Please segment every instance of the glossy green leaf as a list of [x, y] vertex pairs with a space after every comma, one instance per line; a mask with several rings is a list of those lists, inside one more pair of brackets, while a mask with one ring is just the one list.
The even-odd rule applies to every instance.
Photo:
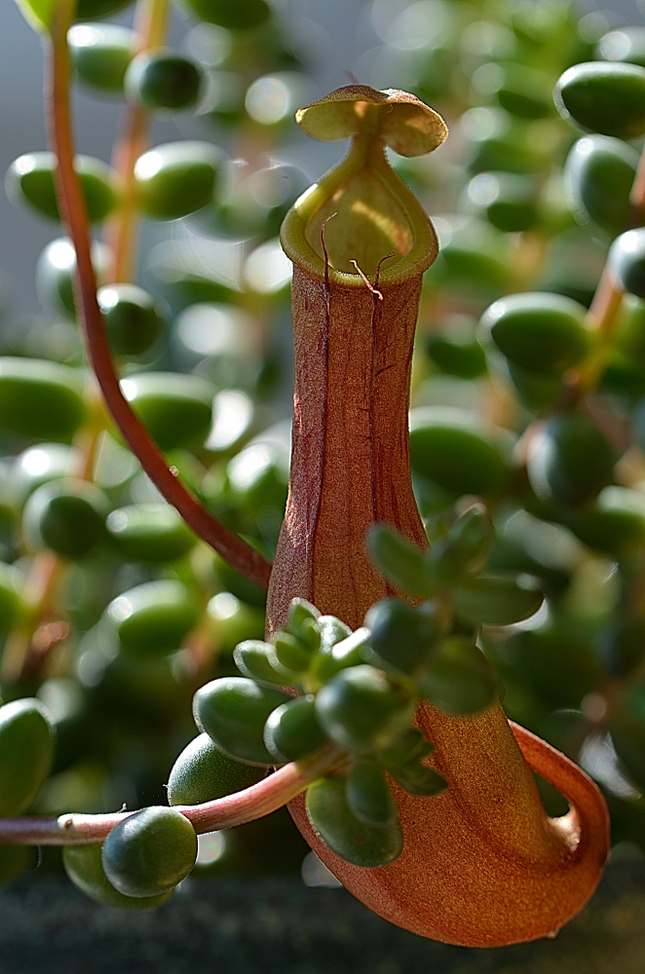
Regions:
[[178, 581], [164, 579], [141, 584], [121, 594], [110, 603], [106, 611], [106, 619], [115, 631], [122, 649], [125, 653], [144, 658], [167, 653], [178, 649], [182, 640], [199, 619], [200, 607], [193, 593]]
[[142, 212], [152, 219], [173, 220], [190, 214], [212, 202], [223, 160], [222, 152], [213, 145], [203, 142], [176, 142], [154, 147], [138, 158], [134, 171], [135, 183]]
[[204, 81], [203, 72], [199, 64], [183, 55], [170, 50], [157, 49], [153, 51], [144, 51], [136, 55], [130, 63], [125, 74], [124, 83], [125, 96], [129, 103], [149, 111], [174, 112], [193, 108], [197, 102]]
[[423, 694], [435, 706], [451, 714], [464, 715], [478, 712], [491, 705], [497, 698], [497, 680], [494, 672], [481, 651], [469, 640], [463, 637], [453, 637], [445, 641], [435, 663], [430, 672], [422, 677], [420, 683]]
[[375, 524], [368, 531], [366, 541], [368, 551], [378, 570], [401, 590], [416, 596], [427, 596], [432, 589], [424, 572], [424, 551], [409, 541], [387, 524]]
[[504, 232], [519, 232], [531, 229], [537, 224], [540, 216], [537, 199], [537, 189], [534, 180], [525, 175], [501, 172], [481, 172], [471, 179], [464, 194], [464, 202], [475, 215], [486, 218], [493, 227]]
[[480, 328], [484, 341], [496, 348], [512, 363], [528, 371], [548, 374], [561, 372], [579, 362], [588, 350], [589, 340], [584, 324], [585, 308], [571, 299], [561, 295], [544, 292], [532, 292], [505, 296], [489, 307], [481, 319]]
[[16, 816], [26, 811], [35, 799], [51, 768], [54, 752], [54, 731], [49, 715], [41, 702], [34, 698], [23, 698], [0, 706], [0, 816]]
[[615, 457], [611, 446], [599, 429], [587, 416], [580, 413], [565, 413], [555, 416], [536, 429], [531, 441], [527, 463], [527, 472], [531, 487], [542, 501], [554, 501], [566, 505], [582, 504], [591, 500], [612, 480]]
[[[307, 643], [312, 631], [311, 627], [316, 626], [321, 614], [311, 603], [304, 599], [300, 598], [293, 598], [288, 608], [287, 622], [285, 629], [301, 640]], [[314, 641], [311, 647], [313, 649], [318, 647], [317, 641]]]
[[288, 632], [278, 631], [272, 639], [274, 657], [277, 662], [287, 672], [304, 673], [309, 667], [312, 661], [311, 653], [301, 642]]
[[513, 115], [523, 118], [532, 120], [544, 118], [550, 115], [553, 111], [549, 88], [550, 76], [544, 72], [527, 68], [521, 65], [506, 65], [505, 70], [505, 77], [502, 83], [495, 92], [496, 98], [501, 107]]
[[[36, 289], [41, 303], [47, 312], [74, 321], [76, 316], [74, 296], [74, 281], [76, 270], [76, 253], [71, 241], [64, 236], [51, 242], [43, 250], [36, 265]], [[95, 241], [91, 248], [92, 263], [99, 285], [104, 280], [111, 265], [112, 257], [107, 246], [99, 241]]]
[[49, 32], [53, 26], [53, 22], [57, 0], [16, 0], [18, 6], [26, 20], [36, 30], [42, 32]]
[[645, 298], [645, 228], [640, 227], [635, 229], [627, 231], [616, 238], [611, 247], [608, 260], [621, 288], [641, 298]]
[[62, 364], [46, 360], [12, 357], [0, 357], [0, 425], [13, 432], [39, 439], [66, 439], [79, 427], [85, 417], [86, 409], [83, 398], [84, 377], [81, 372]]
[[211, 801], [239, 791], [251, 786], [264, 778], [266, 772], [264, 768], [254, 767], [231, 758], [218, 748], [207, 733], [203, 733], [188, 744], [178, 757], [172, 767], [167, 785], [168, 801], [170, 805], [193, 805]]
[[107, 532], [117, 545], [119, 551], [130, 560], [155, 563], [166, 563], [186, 555], [196, 543], [196, 538], [176, 510], [168, 505], [154, 504], [129, 505], [116, 509], [109, 514], [106, 523]]
[[486, 508], [480, 504], [475, 504], [458, 517], [450, 528], [448, 533], [447, 538], [465, 572], [472, 574], [481, 570], [491, 549], [494, 538], [493, 528]]
[[102, 312], [110, 344], [114, 353], [120, 355], [138, 356], [150, 350], [161, 335], [163, 327], [163, 319], [159, 305], [149, 293], [132, 284], [117, 283], [99, 288], [96, 296]]
[[93, 843], [79, 846], [66, 846], [63, 850], [63, 865], [69, 878], [75, 886], [91, 899], [102, 905], [123, 909], [134, 910], [151, 909], [161, 905], [173, 895], [174, 889], [149, 897], [138, 897], [126, 896], [118, 891], [110, 882], [105, 873], [102, 862], [102, 844]]
[[544, 597], [535, 580], [528, 576], [514, 576], [512, 573], [482, 574], [463, 583], [454, 589], [453, 602], [455, 612], [460, 619], [472, 625], [484, 624], [501, 626], [516, 623], [531, 616], [539, 609]]
[[415, 728], [408, 728], [400, 737], [387, 747], [379, 751], [378, 756], [379, 763], [389, 770], [422, 758], [432, 753], [434, 749], [434, 745], [424, 737], [422, 733]]
[[445, 318], [441, 323], [441, 331], [428, 336], [426, 340], [426, 349], [434, 367], [443, 373], [465, 379], [477, 378], [486, 372], [486, 359], [484, 351], [475, 336], [474, 320], [460, 316]]
[[77, 448], [61, 443], [48, 443], [44, 442], [27, 448], [15, 458], [10, 473], [10, 491], [17, 507], [22, 507], [27, 498], [36, 488], [49, 481], [72, 476], [82, 468], [82, 454]]
[[135, 52], [135, 33], [128, 28], [113, 24], [100, 24], [94, 25], [80, 24], [71, 28], [68, 34], [68, 42], [73, 65], [78, 79], [97, 93], [112, 95], [119, 95], [122, 91], [125, 72]]
[[576, 64], [566, 70], [557, 83], [554, 94], [556, 106], [563, 117], [571, 119], [583, 129], [605, 135], [628, 139], [633, 139], [645, 134], [645, 68], [633, 64], [617, 62], [613, 63], [595, 61]]
[[582, 542], [592, 548], [615, 557], [628, 558], [637, 556], [645, 543], [645, 496], [638, 490], [616, 486], [609, 486], [602, 490], [593, 505], [582, 510], [570, 512], [564, 519], [567, 526]]
[[345, 791], [345, 783], [343, 779], [323, 778], [313, 783], [307, 790], [306, 801], [307, 814], [313, 827], [330, 849], [342, 858], [359, 866], [372, 868], [388, 864], [398, 858], [402, 849], [403, 837], [399, 821], [385, 827], [367, 825], [356, 817], [348, 806]]
[[134, 410], [162, 450], [169, 450], [180, 446], [205, 440], [212, 421], [212, 403], [215, 390], [211, 384], [198, 376], [176, 373], [154, 372], [144, 372], [134, 375], [130, 375], [121, 381], [122, 391]]
[[557, 373], [543, 373], [531, 371], [523, 368], [507, 360], [506, 364], [508, 376], [516, 392], [521, 403], [533, 411], [541, 411], [553, 405], [561, 396], [563, 387], [562, 376]]
[[352, 631], [346, 624], [334, 616], [330, 615], [323, 615], [319, 617], [318, 623], [321, 633], [321, 651], [330, 651], [337, 644], [341, 642], [351, 635]]
[[243, 30], [256, 27], [265, 22], [271, 16], [271, 8], [265, 0], [245, 0], [244, 4], [236, 0], [182, 0], [190, 12], [202, 20], [230, 30]]
[[332, 646], [324, 646], [324, 650], [316, 656], [313, 662], [311, 672], [313, 678], [321, 683], [325, 683], [343, 669], [361, 664], [373, 658], [373, 651], [371, 647], [371, 634], [369, 628], [363, 627], [346, 636], [342, 635]]
[[366, 615], [365, 624], [372, 634], [363, 655], [377, 666], [383, 666], [409, 674], [414, 674], [424, 669], [432, 659], [444, 629], [440, 604], [431, 599], [417, 608], [397, 599], [387, 599], [373, 605]]
[[363, 760], [354, 764], [346, 779], [346, 796], [347, 804], [352, 813], [364, 824], [379, 827], [386, 827], [395, 824], [398, 818], [397, 808], [388, 783], [375, 761]]
[[616, 318], [616, 329], [614, 349], [614, 363], [629, 369], [635, 369], [642, 373], [645, 372], [645, 300], [627, 292], [623, 297], [621, 306]]
[[578, 140], [568, 154], [565, 169], [565, 184], [570, 205], [579, 220], [586, 222], [589, 218], [613, 237], [626, 228], [629, 214], [629, 198], [639, 159], [638, 153], [633, 147], [618, 139], [600, 135], [589, 135]]
[[425, 571], [437, 587], [451, 586], [465, 577], [476, 573], [483, 568], [493, 543], [493, 530], [489, 518], [483, 505], [474, 505], [454, 522], [446, 535], [435, 540], [425, 557]]
[[481, 288], [484, 294], [497, 294], [504, 289], [508, 260], [507, 239], [487, 221], [462, 214], [450, 215], [442, 218], [446, 228], [440, 236], [440, 250], [438, 259], [428, 276], [428, 281], [437, 280], [442, 283], [454, 286], [464, 285], [468, 288]]
[[[54, 152], [32, 152], [21, 156], [10, 165], [5, 178], [5, 188], [8, 196], [16, 203], [25, 203], [41, 215], [56, 221], [60, 221], [55, 180], [57, 161]], [[101, 160], [85, 156], [75, 156], [74, 166], [85, 202], [86, 210], [90, 223], [102, 222], [116, 206], [117, 200], [114, 172]]]
[[[277, 669], [273, 661], [273, 653], [271, 645], [259, 640], [247, 640], [237, 645], [233, 653], [233, 657], [237, 667], [244, 676], [266, 686], [281, 686], [290, 684], [290, 680], [286, 675], [283, 668]], [[298, 674], [293, 673], [292, 680], [297, 679]]]
[[507, 435], [480, 423], [475, 417], [464, 410], [440, 407], [427, 407], [413, 410], [410, 417], [410, 458], [413, 472], [455, 495], [470, 494], [493, 495], [503, 490], [508, 482], [511, 470], [510, 445]]
[[521, 686], [528, 688], [549, 708], [578, 707], [586, 694], [601, 692], [605, 678], [592, 638], [580, 625], [579, 620], [553, 614], [536, 628], [518, 632], [510, 639], [499, 655], [494, 650], [494, 657], [500, 669], [502, 680], [519, 680]]
[[409, 725], [414, 711], [414, 703], [407, 691], [390, 681], [381, 671], [370, 665], [358, 665], [341, 671], [320, 690], [316, 697], [316, 712], [320, 725], [329, 737], [343, 748], [359, 756], [387, 746], [395, 740]]
[[282, 704], [268, 716], [264, 730], [264, 741], [267, 749], [278, 762], [299, 760], [323, 745], [327, 739], [317, 720], [314, 695], [309, 694], [295, 698]]
[[279, 690], [257, 685], [253, 680], [237, 677], [226, 677], [209, 682], [198, 690], [193, 701], [193, 711], [197, 727], [208, 734], [220, 749], [231, 757], [253, 765], [273, 765], [276, 759], [267, 749], [263, 738], [265, 724], [270, 713], [293, 698]]
[[409, 761], [390, 770], [391, 777], [395, 780], [397, 784], [410, 794], [421, 797], [434, 797], [444, 792], [449, 785], [445, 778], [432, 769], [417, 761]]
[[104, 843], [102, 853], [103, 867], [110, 883], [124, 896], [141, 897], [156, 896], [170, 891], [190, 873], [197, 857], [197, 837], [191, 823], [178, 811], [164, 806], [152, 806], [128, 816], [112, 829]]
[[108, 499], [98, 487], [86, 481], [70, 478], [63, 481], [52, 481], [39, 487], [30, 495], [23, 512], [23, 534], [28, 546], [37, 551], [45, 547], [65, 558], [79, 558], [87, 555], [106, 539], [105, 519], [109, 506]]

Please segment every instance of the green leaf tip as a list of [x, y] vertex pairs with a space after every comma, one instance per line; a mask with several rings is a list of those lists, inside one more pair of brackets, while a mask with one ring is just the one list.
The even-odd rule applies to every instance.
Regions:
[[34, 29], [40, 33], [51, 33], [52, 28], [57, 5], [59, 5], [60, 0], [15, 0], [21, 12], [27, 21]]

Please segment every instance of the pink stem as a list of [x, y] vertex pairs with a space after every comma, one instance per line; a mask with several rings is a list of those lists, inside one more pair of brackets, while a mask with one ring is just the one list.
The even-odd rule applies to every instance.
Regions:
[[[326, 745], [308, 758], [287, 764], [255, 785], [233, 794], [204, 804], [189, 806], [172, 806], [190, 821], [198, 834], [229, 828], [258, 819], [280, 808], [306, 789], [309, 784], [332, 769], [342, 753], [335, 745]], [[76, 845], [102, 842], [116, 825], [133, 813], [121, 812], [95, 815], [66, 813], [56, 818], [26, 818], [0, 819], [0, 843], [28, 845]]]

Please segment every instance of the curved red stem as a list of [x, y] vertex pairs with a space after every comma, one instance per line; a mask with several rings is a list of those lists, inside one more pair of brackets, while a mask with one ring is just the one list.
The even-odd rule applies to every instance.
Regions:
[[215, 519], [169, 468], [157, 445], [142, 425], [121, 391], [118, 378], [115, 373], [96, 295], [96, 279], [91, 259], [88, 226], [84, 201], [75, 173], [69, 99], [69, 54], [64, 34], [53, 43], [50, 53], [50, 107], [51, 141], [58, 158], [57, 183], [61, 211], [76, 251], [77, 263], [76, 298], [88, 356], [107, 406], [116, 424], [147, 474], [169, 503], [173, 505], [196, 534], [214, 548], [236, 569], [260, 587], [267, 588], [272, 565], [258, 552]]
[[[206, 803], [190, 806], [174, 805], [191, 823], [198, 834], [227, 829], [258, 819], [278, 809], [302, 792], [312, 781], [328, 772], [339, 759], [342, 751], [334, 745], [327, 745], [305, 759], [285, 765], [259, 782], [243, 790]], [[76, 845], [102, 842], [116, 825], [134, 812], [119, 812], [104, 814], [87, 814], [67, 813], [55, 818], [29, 818], [25, 817], [0, 819], [0, 843], [40, 845]]]

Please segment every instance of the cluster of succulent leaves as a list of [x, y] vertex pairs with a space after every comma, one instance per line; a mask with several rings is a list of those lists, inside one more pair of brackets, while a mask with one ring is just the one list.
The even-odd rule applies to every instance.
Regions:
[[[369, 834], [377, 861], [393, 855], [399, 839], [387, 780], [410, 791], [439, 789], [425, 740], [409, 726], [414, 700], [425, 699], [453, 714], [473, 713], [489, 704], [502, 680], [506, 712], [581, 762], [606, 789], [616, 837], [645, 846], [645, 613], [642, 594], [645, 565], [645, 240], [628, 200], [644, 133], [645, 52], [642, 27], [614, 29], [604, 14], [582, 14], [566, 0], [432, 0], [432, 4], [374, 4], [371, 18], [383, 44], [361, 63], [361, 82], [409, 89], [443, 113], [454, 135], [431, 160], [395, 158], [395, 164], [434, 217], [441, 241], [441, 256], [426, 275], [412, 397], [410, 451], [415, 490], [432, 546], [426, 555], [380, 525], [368, 540], [373, 559], [395, 590], [420, 604], [390, 599], [374, 607], [357, 633], [300, 605], [286, 631], [263, 643], [263, 593], [200, 543], [156, 492], [107, 420], [84, 362], [72, 298], [74, 248], [60, 236], [44, 249], [35, 276], [44, 314], [27, 325], [5, 318], [0, 334], [0, 622], [1, 634], [0, 786], [10, 772], [3, 728], [28, 715], [43, 738], [22, 770], [26, 790], [0, 787], [2, 816], [151, 805], [150, 815], [129, 816], [137, 847], [176, 827], [178, 857], [141, 881], [118, 832], [108, 847], [81, 846], [65, 851], [66, 870], [91, 896], [120, 905], [151, 905], [165, 899], [194, 861], [195, 841], [169, 805], [204, 802], [255, 783], [271, 765], [305, 757], [328, 739], [349, 755], [334, 774], [310, 787], [308, 809], [317, 830], [341, 856], [357, 856], [347, 836]], [[203, 140], [152, 146], [138, 159], [132, 188], [139, 218], [181, 222], [182, 233], [158, 246], [131, 280], [106, 284], [110, 254], [98, 237], [94, 245], [100, 304], [125, 395], [184, 480], [218, 517], [270, 557], [276, 542], [287, 493], [289, 384], [287, 276], [274, 273], [279, 221], [309, 181], [297, 166], [284, 164], [291, 113], [304, 99], [306, 59], [289, 40], [289, 22], [262, 0], [184, 0], [193, 21], [183, 50], [134, 54], [134, 32], [100, 20], [129, 5], [123, 0], [80, 0], [69, 40], [77, 85], [152, 114], [199, 110], [207, 126]], [[233, 830], [218, 868], [272, 868], [299, 863], [305, 847], [283, 821]], [[7, 173], [7, 195], [56, 222], [53, 156], [37, 150], [20, 156]], [[108, 164], [80, 155], [75, 162], [96, 234], [118, 214], [123, 190]], [[347, 695], [374, 686], [393, 704], [394, 738], [387, 743], [333, 715]], [[586, 314], [605, 262], [626, 294], [611, 332], [598, 341]], [[0, 872], [7, 879], [30, 865], [28, 850], [3, 845]], [[216, 267], [227, 246], [242, 241], [242, 272], [234, 282]], [[235, 143], [262, 147], [250, 160], [230, 159], [225, 148]], [[215, 718], [219, 706], [250, 717], [231, 726]], [[37, 591], [38, 572], [55, 564], [50, 592]], [[55, 728], [59, 746], [54, 756], [42, 723]], [[196, 689], [197, 739], [187, 716]], [[579, 377], [594, 373], [594, 384], [577, 395]], [[276, 91], [282, 114], [270, 114]]]
[[[392, 861], [400, 854], [403, 839], [396, 805], [385, 773], [410, 793], [423, 796], [437, 795], [447, 786], [443, 777], [420, 761], [432, 752], [432, 745], [411, 724], [418, 701], [424, 696], [423, 678], [432, 672], [443, 632], [438, 605], [426, 604], [417, 610], [395, 600], [375, 605], [364, 626], [353, 633], [334, 616], [323, 616], [304, 600], [293, 600], [286, 627], [278, 631], [270, 642], [250, 639], [237, 645], [233, 657], [242, 676], [218, 678], [199, 689], [192, 704], [197, 725], [226, 755], [261, 769], [303, 759], [327, 743], [340, 749], [337, 772], [316, 781], [307, 789], [307, 810], [312, 824], [330, 848], [356, 865], [375, 867]], [[398, 660], [397, 648], [402, 638], [401, 621], [406, 629], [407, 661]], [[174, 804], [173, 771], [169, 784], [169, 798]]]

